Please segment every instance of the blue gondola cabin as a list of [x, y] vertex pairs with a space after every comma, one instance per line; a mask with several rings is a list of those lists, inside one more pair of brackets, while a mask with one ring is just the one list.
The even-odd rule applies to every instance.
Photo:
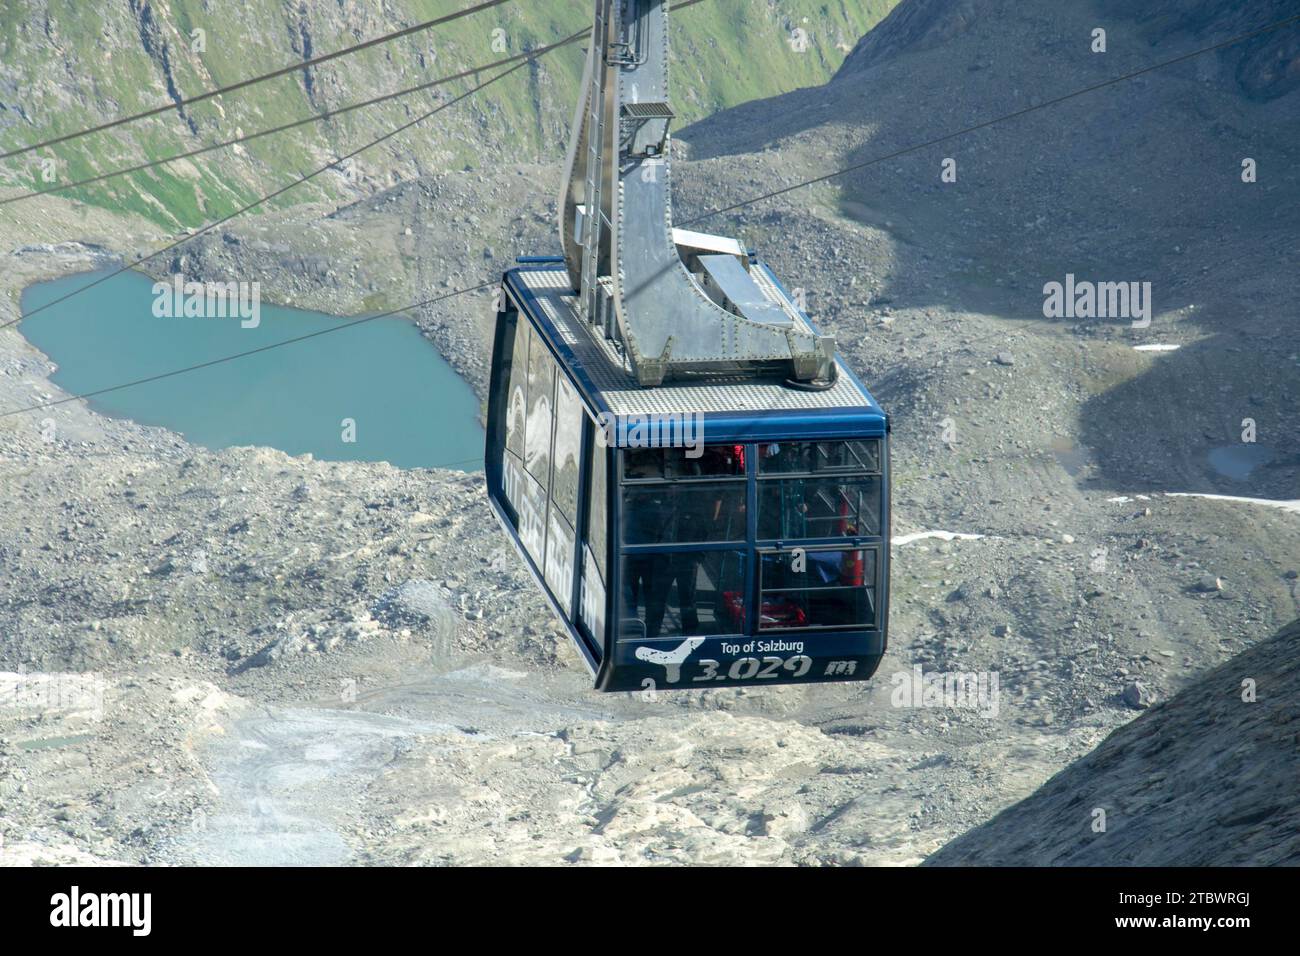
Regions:
[[[559, 259], [525, 259], [505, 277], [495, 336], [486, 464], [489, 497], [498, 517], [604, 692], [868, 679], [886, 648], [889, 550], [889, 426], [885, 413], [839, 357], [830, 387], [801, 389], [777, 373], [685, 376], [649, 389], [639, 384], [626, 354], [596, 327], [579, 319], [568, 270]], [[748, 273], [770, 307], [803, 331], [816, 332], [764, 264], [754, 259]]]

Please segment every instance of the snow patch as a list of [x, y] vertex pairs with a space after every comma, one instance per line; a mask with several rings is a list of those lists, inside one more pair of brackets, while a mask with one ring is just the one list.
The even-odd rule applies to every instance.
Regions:
[[1168, 493], [1168, 497], [1191, 497], [1259, 505], [1277, 508], [1293, 513], [1300, 514], [1300, 499], [1294, 500], [1281, 500], [1199, 493]]
[[508, 669], [491, 664], [475, 664], [468, 667], [446, 673], [441, 677], [448, 679], [490, 683], [502, 681], [519, 681], [528, 678], [528, 673]]
[[957, 533], [941, 530], [933, 530], [929, 531], [921, 531], [895, 537], [891, 540], [891, 545], [901, 546], [927, 539], [938, 539], [946, 541], [961, 540], [977, 540], [982, 539], [986, 536], [979, 534]]
[[[1164, 497], [1180, 497], [1197, 498], [1259, 505], [1277, 508], [1294, 513], [1300, 513], [1300, 500], [1267, 499], [1204, 493], [1179, 493], [1172, 492], [1161, 495]], [[1134, 496], [1118, 496], [1105, 499], [1112, 503], [1127, 503], [1136, 499], [1144, 501], [1152, 500], [1152, 496], [1138, 494]]]

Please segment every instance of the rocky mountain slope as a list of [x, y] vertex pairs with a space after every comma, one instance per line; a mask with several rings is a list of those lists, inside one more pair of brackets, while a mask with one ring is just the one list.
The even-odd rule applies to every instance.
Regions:
[[[0, 152], [222, 86], [474, 5], [460, 0], [400, 0], [386, 4], [282, 3], [271, 0], [242, 0], [215, 5], [192, 0], [135, 0], [92, 7], [70, 0], [23, 0], [0, 9]], [[121, 128], [0, 163], [0, 188], [41, 189], [286, 123], [498, 60], [567, 37], [590, 22], [591, 3], [520, 0], [313, 68]], [[684, 11], [675, 21], [677, 107], [688, 121], [745, 100], [822, 82], [838, 67], [851, 44], [897, 1], [845, 2], [708, 0]], [[556, 52], [453, 113], [447, 113], [278, 201], [280, 206], [321, 199], [351, 200], [414, 176], [550, 157], [563, 143], [583, 64], [580, 44]], [[141, 215], [167, 228], [195, 227], [245, 204], [462, 92], [470, 84], [462, 82], [131, 176], [75, 190], [70, 194], [84, 202]]]
[[[1294, 498], [1300, 485], [1300, 423], [1288, 410], [1300, 391], [1300, 365], [1291, 346], [1296, 310], [1283, 273], [1300, 248], [1292, 210], [1300, 199], [1300, 175], [1293, 160], [1300, 127], [1292, 93], [1261, 100], [1238, 86], [1230, 48], [1091, 93], [881, 163], [882, 157], [1231, 38], [1240, 18], [1224, 15], [1193, 34], [1175, 31], [1152, 40], [1134, 20], [1084, 7], [990, 2], [972, 19], [961, 2], [904, 4], [867, 38], [828, 85], [729, 110], [684, 132], [694, 156], [724, 168], [745, 156], [757, 193], [837, 165], [869, 164], [826, 186], [742, 214], [795, 247], [811, 238], [802, 223], [825, 208], [888, 234], [890, 261], [881, 269], [870, 246], [823, 244], [832, 262], [809, 286], [817, 313], [848, 329], [843, 337], [877, 383], [898, 377], [897, 350], [923, 343], [934, 322], [885, 319], [908, 308], [929, 315], [968, 311], [998, 319], [992, 326], [967, 323], [970, 343], [1011, 343], [1022, 334], [1065, 345], [1078, 407], [1071, 412], [1094, 461], [1088, 483], [1120, 493], [1175, 489]], [[1086, 282], [1151, 282], [1150, 325], [1135, 329], [1130, 318], [1044, 318], [1044, 285], [1069, 275]], [[1205, 464], [1213, 447], [1240, 443], [1249, 418], [1274, 454], [1243, 483], [1227, 480]], [[972, 427], [989, 427], [1000, 403], [992, 400], [967, 417]], [[1090, 34], [1099, 23], [1109, 27], [1107, 53], [1091, 53]], [[1298, 30], [1292, 25], [1271, 39], [1284, 46]], [[1258, 172], [1254, 182], [1243, 182], [1244, 159]], [[952, 160], [956, 181], [942, 181], [945, 160]], [[826, 149], [839, 150], [841, 163], [824, 162]], [[1136, 346], [1177, 350], [1140, 354]], [[1012, 464], [1005, 455], [989, 467]]]
[[1064, 866], [1128, 865], [1175, 866], [1295, 865], [1300, 862], [1300, 759], [1300, 714], [1295, 703], [1300, 692], [1300, 621], [1202, 677], [1167, 702], [1111, 734], [1100, 747], [1053, 778], [1030, 797], [952, 842], [926, 862], [933, 865]]
[[[1081, 6], [1096, 28], [1104, 29], [1116, 21], [1136, 30], [1136, 36], [1155, 49], [1179, 42], [1204, 47], [1235, 36], [1249, 34], [1296, 15], [1296, 5], [1288, 0], [1267, 0], [1246, 5], [1224, 3], [1219, 0], [1150, 0], [1137, 4], [1122, 0], [1098, 0]], [[987, 23], [986, 8], [969, 0], [915, 0], [901, 6], [857, 43], [838, 73], [841, 77], [865, 70], [893, 57], [935, 48], [976, 27], [979, 20]], [[1218, 50], [1210, 56], [1216, 78], [1223, 87], [1260, 100], [1275, 99], [1300, 86], [1300, 36], [1293, 29], [1267, 32]], [[1208, 70], [1198, 63], [1196, 70], [1204, 77]]]

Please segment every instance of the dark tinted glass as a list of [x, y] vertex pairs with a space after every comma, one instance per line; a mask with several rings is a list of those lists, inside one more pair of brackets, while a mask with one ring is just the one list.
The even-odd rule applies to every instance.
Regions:
[[767, 479], [758, 484], [758, 535], [759, 539], [786, 540], [831, 537], [878, 536], [881, 508], [881, 478], [799, 478]]
[[696, 543], [744, 540], [746, 532], [746, 486], [744, 482], [714, 482], [632, 484], [623, 488], [623, 543], [631, 545], [668, 543]]
[[646, 449], [629, 448], [624, 451], [624, 479], [630, 481], [664, 479], [678, 479], [743, 477], [745, 473], [744, 446], [722, 445], [692, 449], [676, 448]]
[[878, 440], [801, 442], [764, 443], [757, 446], [757, 461], [760, 475], [779, 474], [817, 474], [880, 473], [880, 444]]
[[835, 550], [823, 549], [761, 555], [761, 599], [759, 630], [803, 628], [850, 628], [875, 627], [876, 552], [871, 550]]
[[622, 567], [623, 590], [620, 613], [620, 637], [624, 640], [638, 640], [680, 636], [729, 634], [742, 632], [744, 625], [744, 554], [735, 551], [684, 552], [624, 556]]

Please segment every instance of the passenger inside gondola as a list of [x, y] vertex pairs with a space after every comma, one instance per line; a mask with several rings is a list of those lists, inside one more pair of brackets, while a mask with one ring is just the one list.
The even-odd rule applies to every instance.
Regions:
[[684, 449], [629, 449], [624, 453], [623, 536], [625, 546], [655, 546], [657, 551], [631, 550], [624, 557], [623, 592], [625, 629], [629, 638], [648, 638], [734, 632], [740, 624], [723, 607], [723, 592], [743, 584], [741, 553], [721, 547], [717, 550], [682, 549], [681, 545], [743, 544], [746, 534], [746, 490], [743, 448], [711, 446], [694, 458]]
[[851, 628], [867, 626], [875, 619], [875, 551], [855, 549], [825, 549], [764, 554], [761, 563], [762, 610], [759, 629], [777, 629], [795, 627]]
[[623, 617], [627, 639], [735, 633], [745, 631], [745, 578], [758, 571], [758, 629], [850, 628], [871, 626], [875, 613], [876, 551], [833, 544], [838, 539], [877, 535], [882, 515], [878, 446], [871, 442], [787, 442], [757, 444], [757, 539], [761, 557], [756, 567], [748, 564], [745, 445], [706, 446], [697, 459], [678, 449], [627, 449], [623, 472]]

